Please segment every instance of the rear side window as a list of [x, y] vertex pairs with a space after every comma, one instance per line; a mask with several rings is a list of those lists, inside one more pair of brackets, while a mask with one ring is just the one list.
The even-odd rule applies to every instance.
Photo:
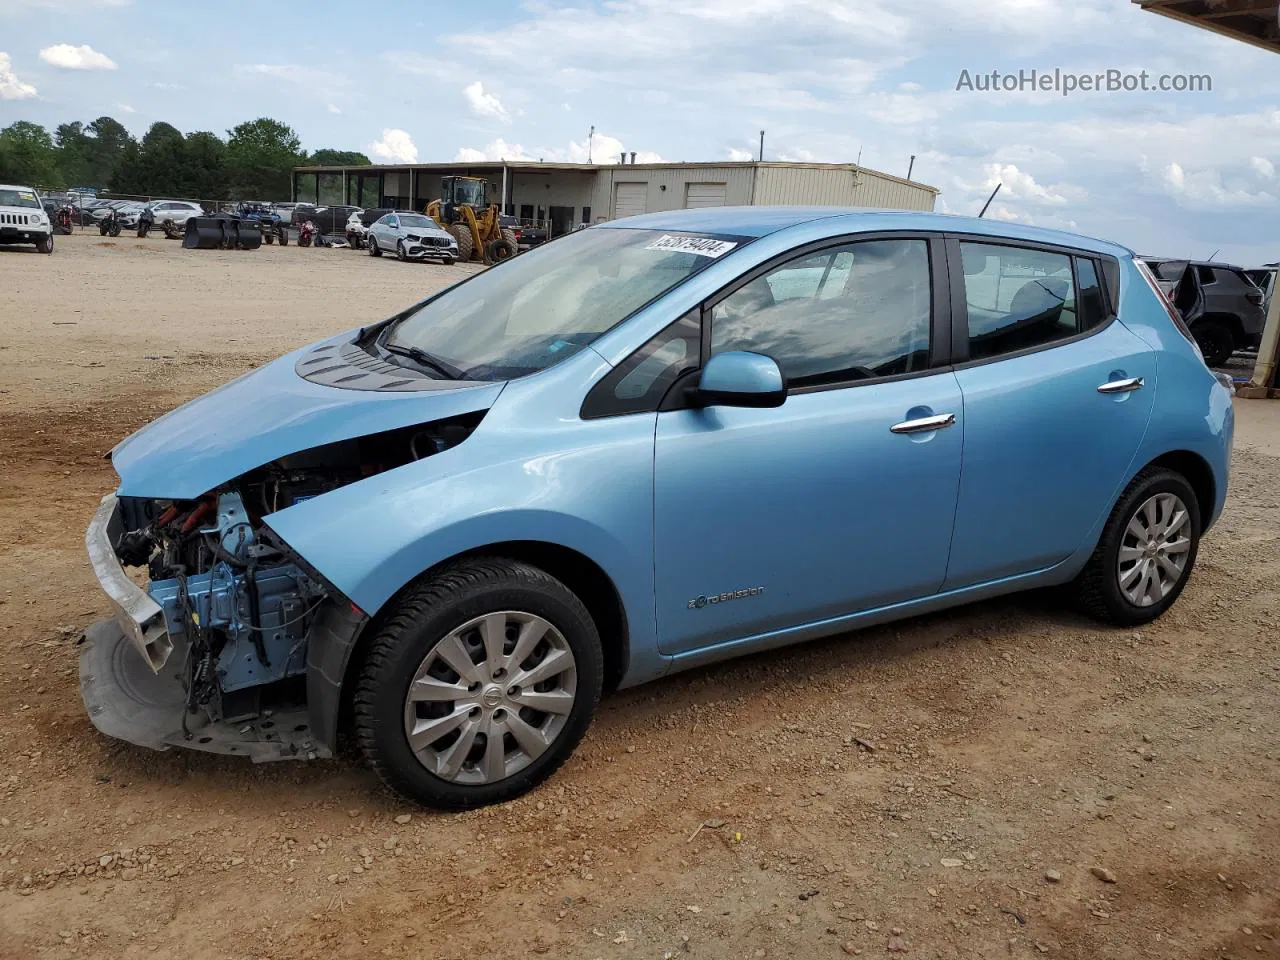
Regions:
[[1102, 291], [1094, 261], [1086, 258], [1076, 258], [1076, 268], [1079, 291], [1079, 329], [1083, 332], [1094, 328], [1103, 322], [1107, 314], [1104, 304]]
[[1203, 285], [1211, 284], [1217, 282], [1217, 277], [1213, 268], [1205, 266], [1197, 266], [1196, 268], [1199, 281]]
[[1073, 336], [1081, 330], [1071, 255], [1018, 247], [961, 241], [960, 245], [964, 277], [970, 359], [984, 359], [1042, 346]]

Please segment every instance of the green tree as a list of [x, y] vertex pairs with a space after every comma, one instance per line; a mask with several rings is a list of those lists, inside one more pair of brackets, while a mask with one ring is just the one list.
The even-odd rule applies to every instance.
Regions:
[[238, 125], [230, 131], [227, 146], [227, 162], [230, 193], [237, 199], [281, 200], [290, 196], [292, 168], [304, 161], [300, 141], [295, 131], [287, 125], [269, 118], [261, 118]]
[[316, 151], [302, 161], [305, 164], [317, 166], [360, 166], [371, 165], [371, 161], [364, 153], [357, 151], [347, 151], [328, 148], [323, 148]]
[[184, 142], [184, 194], [191, 197], [210, 200], [222, 199], [228, 197], [228, 183], [226, 159], [227, 145], [213, 132], [202, 131], [189, 134]]
[[114, 181], [124, 147], [134, 139], [127, 129], [112, 117], [102, 116], [89, 123], [85, 131], [89, 134], [84, 153], [92, 183], [114, 187]]
[[54, 137], [56, 148], [56, 163], [60, 179], [67, 185], [95, 185], [89, 175], [89, 165], [87, 157], [89, 150], [89, 138], [84, 131], [83, 124], [77, 120], [72, 122], [60, 124], [55, 128]]
[[0, 181], [30, 185], [37, 187], [61, 186], [57, 165], [57, 153], [53, 139], [47, 129], [31, 121], [17, 121], [0, 131]]

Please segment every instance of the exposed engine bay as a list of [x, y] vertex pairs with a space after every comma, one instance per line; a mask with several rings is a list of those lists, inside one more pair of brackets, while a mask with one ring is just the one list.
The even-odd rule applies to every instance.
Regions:
[[116, 505], [110, 548], [123, 568], [145, 568], [149, 581], [145, 592], [162, 612], [167, 641], [158, 655], [145, 654], [152, 670], [177, 680], [182, 690], [181, 731], [186, 740], [213, 724], [240, 724], [292, 705], [295, 709], [304, 706], [309, 639], [323, 604], [355, 608], [274, 535], [262, 518], [332, 490], [436, 454], [464, 441], [484, 415], [471, 414], [429, 424], [397, 429], [310, 449], [258, 467], [195, 500], [163, 500], [121, 496]]

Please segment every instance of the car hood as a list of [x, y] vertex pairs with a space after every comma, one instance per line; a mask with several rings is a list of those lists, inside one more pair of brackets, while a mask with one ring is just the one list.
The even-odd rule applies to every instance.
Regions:
[[[118, 495], [162, 499], [193, 499], [248, 471], [282, 457], [328, 443], [489, 409], [506, 383], [500, 382], [442, 384], [440, 389], [402, 393], [346, 389], [309, 382], [295, 372], [295, 361], [313, 345], [274, 361], [176, 409], [131, 435], [112, 450], [111, 459], [121, 481]], [[350, 341], [349, 333], [330, 342]]]

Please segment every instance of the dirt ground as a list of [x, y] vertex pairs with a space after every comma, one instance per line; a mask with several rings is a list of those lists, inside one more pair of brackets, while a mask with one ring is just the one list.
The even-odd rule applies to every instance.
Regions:
[[61, 237], [53, 257], [0, 251], [0, 957], [367, 958], [833, 958], [861, 956], [1135, 958], [1280, 956], [1280, 673], [1276, 624], [1280, 587], [1280, 402], [1241, 401], [1229, 510], [1206, 540], [1187, 593], [1162, 621], [1138, 631], [1101, 630], [1045, 595], [1012, 598], [718, 666], [608, 697], [578, 754], [541, 790], [505, 806], [461, 815], [424, 814], [386, 794], [350, 754], [326, 763], [261, 765], [186, 752], [152, 753], [100, 737], [83, 712], [76, 683], [80, 630], [108, 610], [83, 554], [83, 527], [114, 477], [102, 454], [121, 437], [166, 409], [286, 349], [387, 314], [474, 268], [398, 264], [343, 250], [185, 251], [162, 239]]

